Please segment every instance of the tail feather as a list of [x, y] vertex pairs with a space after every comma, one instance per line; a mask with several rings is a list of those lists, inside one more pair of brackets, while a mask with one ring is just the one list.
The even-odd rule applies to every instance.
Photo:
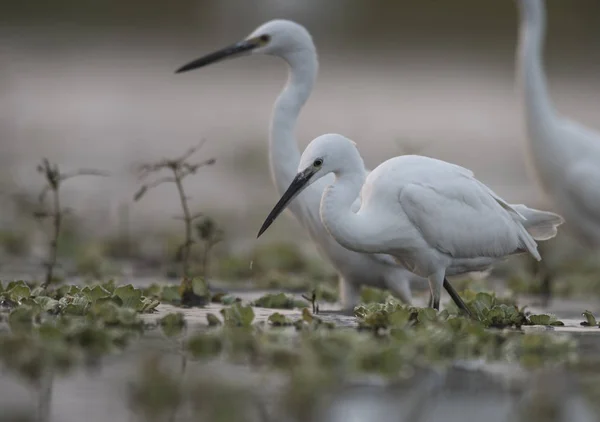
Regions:
[[556, 236], [558, 226], [564, 223], [564, 219], [560, 215], [550, 212], [529, 208], [522, 204], [511, 205], [511, 206], [527, 219], [522, 224], [529, 234], [537, 241], [543, 241], [548, 240]]

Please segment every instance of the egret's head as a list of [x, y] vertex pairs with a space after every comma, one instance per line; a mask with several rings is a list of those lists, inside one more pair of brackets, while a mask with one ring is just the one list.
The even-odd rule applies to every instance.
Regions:
[[297, 175], [281, 198], [266, 219], [258, 234], [257, 238], [264, 232], [283, 211], [296, 196], [317, 180], [330, 173], [337, 173], [347, 168], [355, 169], [358, 165], [364, 170], [364, 164], [354, 142], [344, 136], [337, 134], [326, 134], [318, 137], [311, 141], [303, 153], [301, 157]]
[[289, 59], [294, 53], [306, 51], [314, 52], [315, 48], [312, 38], [306, 29], [302, 26], [292, 21], [279, 19], [267, 22], [259, 27], [244, 39], [193, 61], [179, 68], [175, 73], [180, 73], [195, 69], [230, 58], [238, 57], [253, 54], [264, 54], [280, 56], [285, 59]]

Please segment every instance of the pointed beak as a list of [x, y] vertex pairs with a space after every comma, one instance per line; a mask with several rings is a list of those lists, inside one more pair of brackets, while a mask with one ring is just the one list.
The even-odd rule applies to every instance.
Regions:
[[181, 73], [196, 69], [230, 58], [236, 57], [248, 52], [264, 44], [258, 37], [241, 41], [221, 49], [188, 63], [176, 70], [176, 73]]
[[282, 213], [292, 200], [308, 186], [311, 178], [315, 172], [314, 168], [310, 167], [296, 175], [292, 182], [286, 191], [267, 217], [258, 233], [257, 238], [259, 238], [270, 226], [278, 216]]

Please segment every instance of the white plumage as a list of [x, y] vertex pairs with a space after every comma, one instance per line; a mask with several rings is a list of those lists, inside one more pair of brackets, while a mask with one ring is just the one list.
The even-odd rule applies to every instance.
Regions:
[[600, 134], [567, 119], [558, 113], [551, 101], [543, 68], [543, 52], [546, 22], [544, 0], [518, 0], [521, 18], [518, 60], [518, 67], [524, 98], [526, 126], [533, 166], [542, 187], [579, 239], [589, 246], [600, 247]]
[[[318, 63], [316, 49], [309, 33], [302, 25], [286, 20], [273, 20], [262, 25], [243, 40], [194, 61], [180, 68], [178, 72], [192, 70], [231, 57], [236, 57], [251, 54], [263, 54], [281, 57], [289, 66], [288, 81], [275, 103], [269, 132], [269, 157], [272, 177], [279, 194], [283, 193], [295, 176], [300, 160], [300, 151], [295, 140], [295, 126], [302, 108], [311, 93], [318, 71]], [[323, 189], [334, 179], [330, 176], [310, 187], [289, 207], [292, 213], [307, 231], [322, 255], [330, 261], [341, 277], [340, 281], [342, 304], [346, 310], [351, 310], [358, 301], [360, 285], [367, 285], [388, 289], [395, 295], [405, 302], [411, 303], [410, 281], [420, 278], [395, 263], [391, 257], [363, 254], [348, 250], [339, 245], [326, 231], [319, 217], [319, 206]], [[360, 204], [355, 196], [355, 210]], [[366, 175], [367, 171], [363, 166], [360, 170]]]
[[[563, 219], [556, 214], [529, 209], [523, 205], [512, 206], [475, 178], [470, 170], [440, 160], [414, 155], [396, 157], [383, 162], [365, 178], [363, 161], [354, 143], [341, 135], [327, 134], [313, 140], [302, 155], [297, 175], [261, 228], [260, 235], [295, 196], [305, 188], [330, 173], [335, 174], [334, 182], [325, 189], [321, 200], [320, 217], [328, 232], [344, 247], [358, 252], [390, 254], [402, 265], [420, 276], [428, 278], [433, 297], [433, 305], [438, 309], [441, 290], [446, 276], [484, 269], [498, 259], [514, 254], [525, 252], [540, 260], [535, 239], [545, 240], [554, 237]], [[356, 213], [352, 211], [352, 206], [358, 194], [362, 200], [360, 208]]]

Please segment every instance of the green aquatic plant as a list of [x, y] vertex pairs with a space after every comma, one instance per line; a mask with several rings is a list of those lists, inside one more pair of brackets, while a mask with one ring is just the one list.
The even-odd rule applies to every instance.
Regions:
[[212, 295], [211, 300], [212, 303], [219, 303], [225, 305], [230, 305], [237, 302], [241, 302], [242, 300], [241, 298], [222, 292]]
[[255, 300], [252, 304], [254, 306], [275, 309], [282, 309], [305, 308], [308, 306], [304, 301], [296, 299], [283, 293], [279, 293], [275, 294], [267, 294]]
[[179, 307], [202, 307], [212, 301], [213, 297], [205, 280], [201, 277], [196, 277], [192, 278], [183, 278], [179, 285], [169, 284], [152, 284], [149, 286], [141, 289], [143, 295], [163, 303], [167, 303]]
[[189, 307], [203, 307], [211, 302], [211, 295], [208, 284], [205, 278], [201, 277], [196, 277], [192, 278], [184, 277], [179, 288], [180, 306]]
[[267, 321], [272, 325], [275, 326], [289, 326], [293, 325], [294, 322], [289, 318], [282, 314], [276, 312], [270, 315]]
[[583, 326], [596, 327], [599, 325], [595, 317], [591, 311], [587, 310], [585, 310], [582, 314], [582, 316], [587, 320], [580, 323]]
[[160, 301], [143, 296], [142, 290], [134, 287], [130, 284], [116, 287], [113, 282], [91, 285], [82, 287], [74, 285], [63, 285], [56, 289], [48, 291], [41, 286], [35, 286], [33, 289], [23, 281], [12, 281], [4, 289], [0, 282], [0, 300], [9, 301], [13, 306], [25, 305], [52, 315], [62, 314], [83, 316], [95, 309], [97, 305], [112, 303], [120, 307], [130, 309], [135, 312], [146, 313], [153, 312], [160, 303]]
[[255, 316], [251, 306], [242, 306], [239, 302], [227, 308], [221, 309], [221, 313], [224, 319], [224, 323], [226, 326], [245, 327], [249, 327], [252, 325]]

